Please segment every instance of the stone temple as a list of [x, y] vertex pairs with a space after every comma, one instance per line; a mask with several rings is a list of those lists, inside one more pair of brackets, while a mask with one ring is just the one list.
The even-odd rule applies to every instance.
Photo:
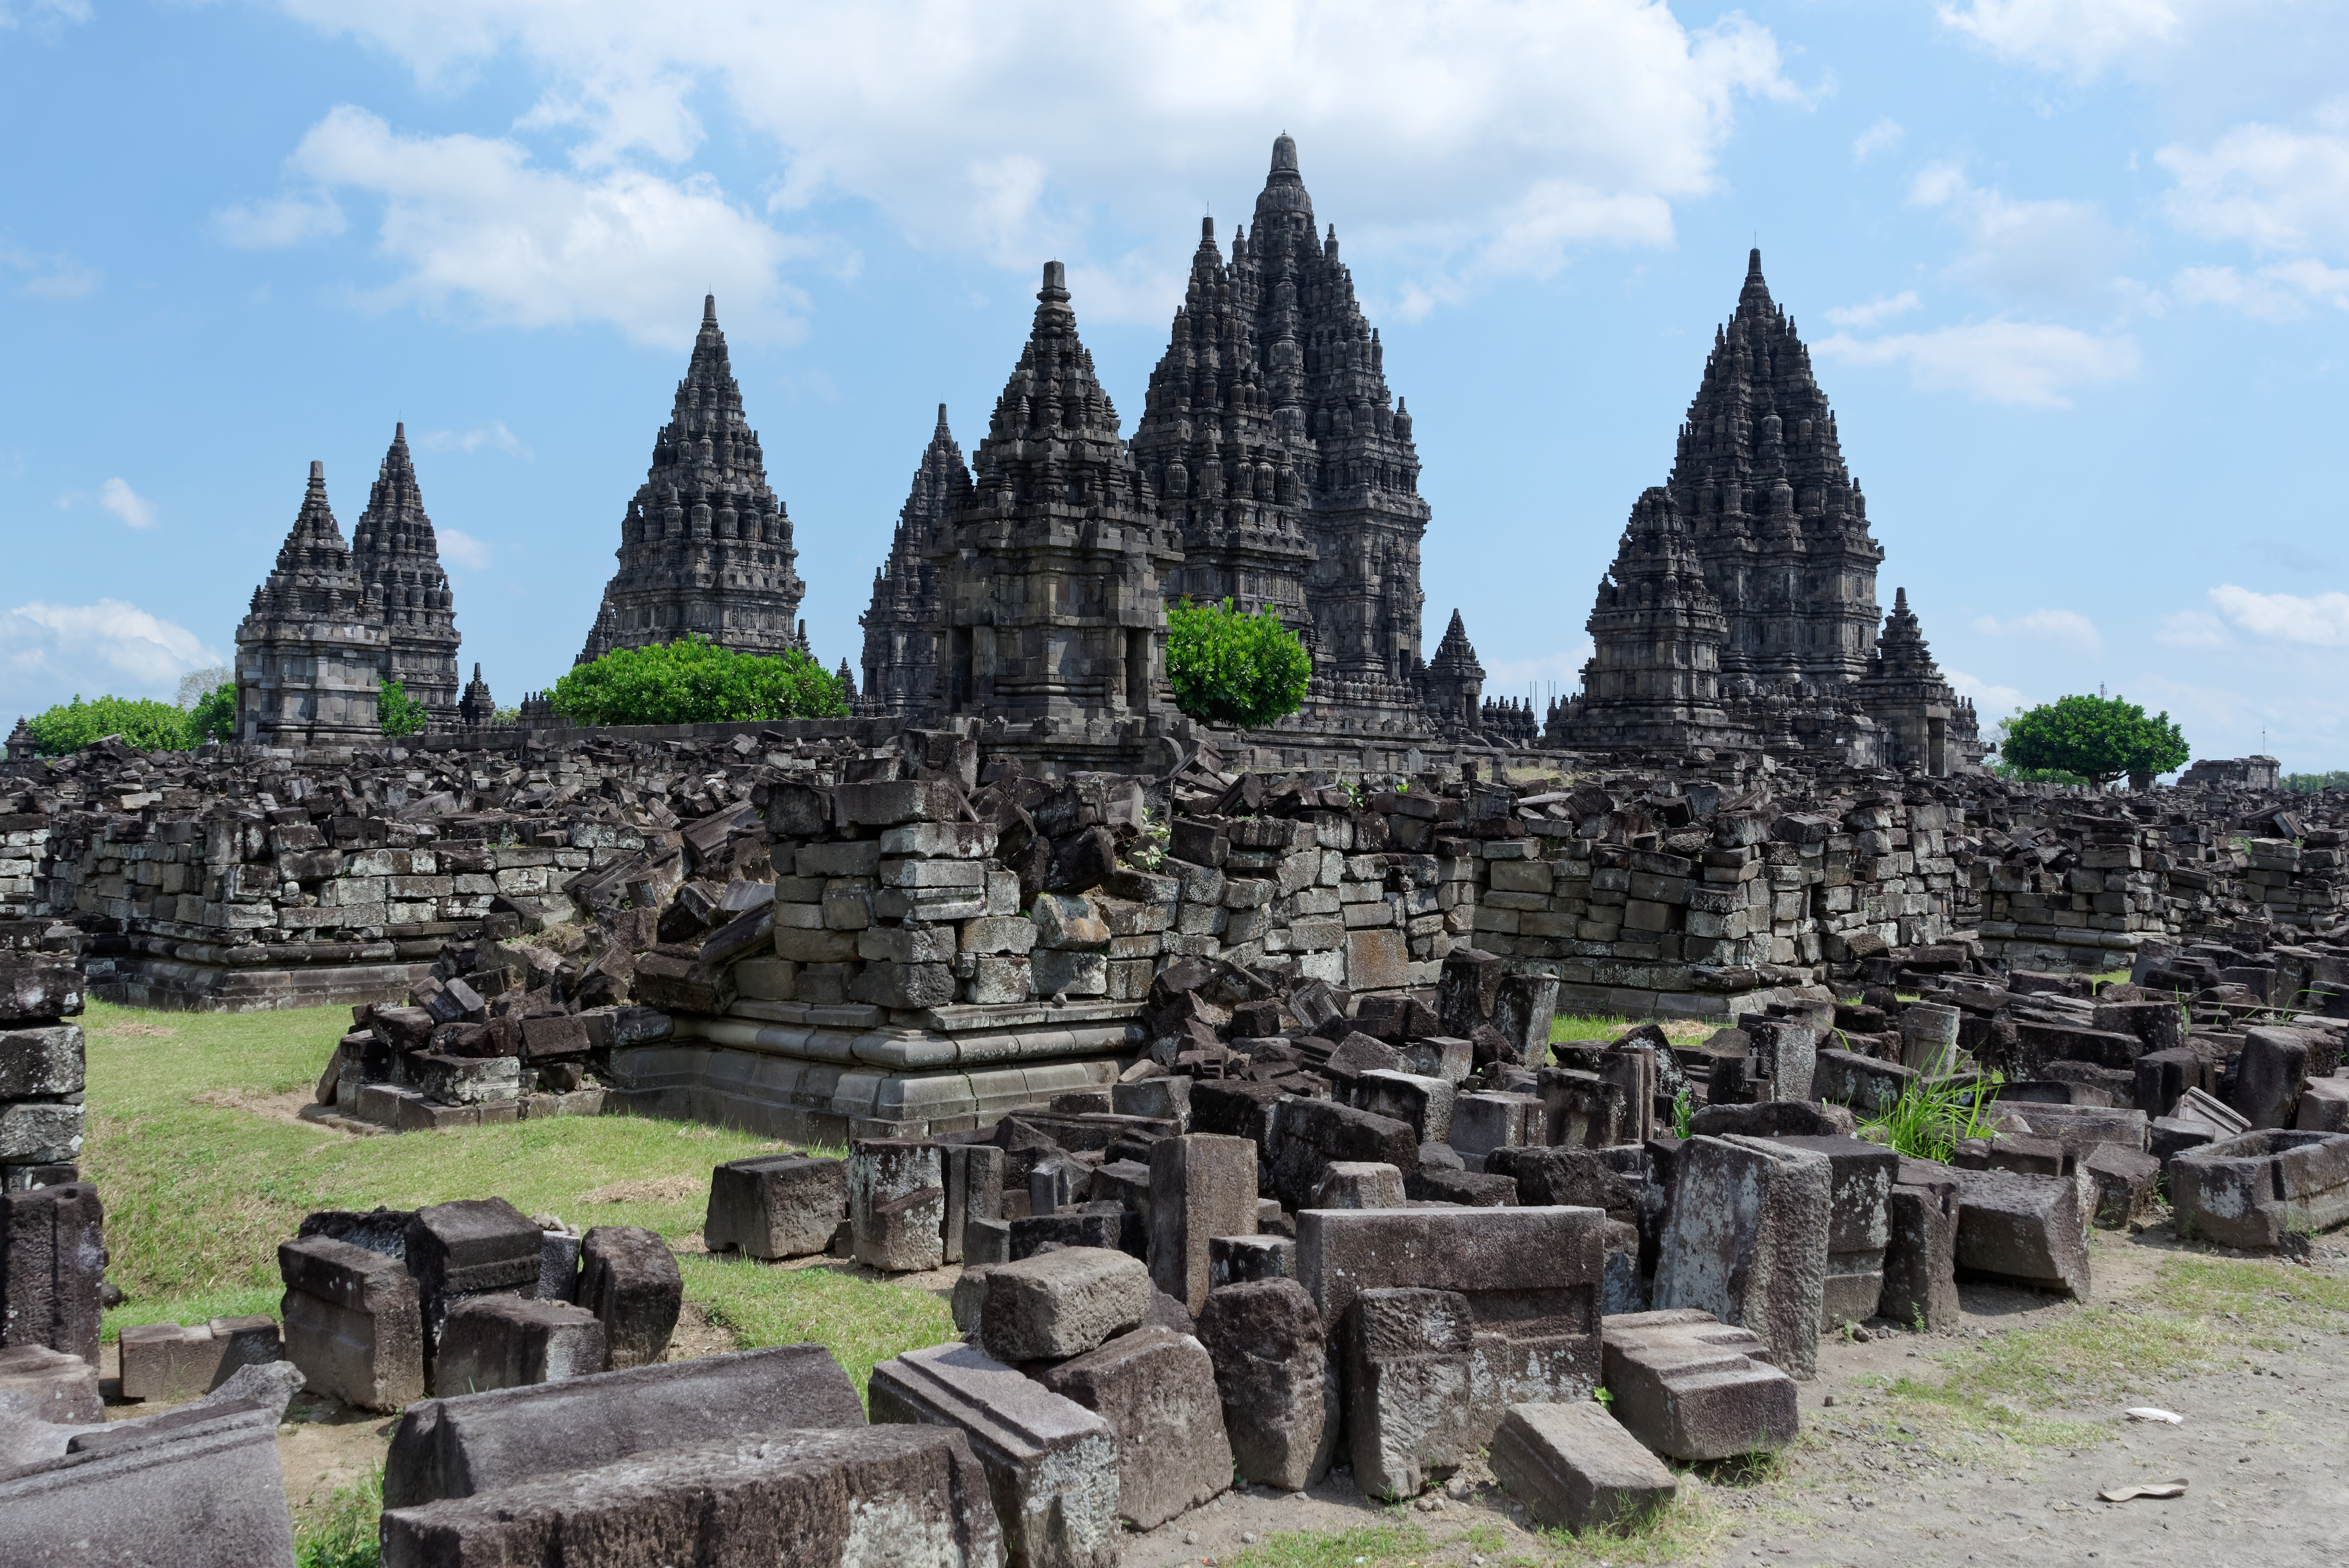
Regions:
[[1588, 624], [1595, 647], [1579, 694], [1552, 707], [1543, 736], [1548, 744], [1586, 750], [1679, 750], [1724, 747], [1835, 755], [1857, 765], [1910, 767], [1936, 776], [1976, 767], [1984, 753], [1971, 704], [1955, 695], [1934, 665], [1903, 591], [1879, 636], [1876, 578], [1885, 552], [1870, 534], [1863, 493], [1843, 462], [1834, 418], [1793, 320], [1772, 300], [1755, 249], [1733, 318], [1718, 331], [1667, 481], [1639, 498]]
[[781, 502], [768, 485], [758, 434], [748, 424], [712, 297], [709, 295], [685, 377], [678, 385], [670, 419], [656, 435], [650, 468], [624, 516], [616, 570], [577, 662], [586, 663], [614, 649], [667, 643], [692, 633], [738, 651], [771, 655], [804, 645], [796, 617], [806, 586], [795, 573], [792, 525]]
[[452, 593], [439, 558], [433, 526], [426, 513], [402, 424], [396, 424], [395, 437], [352, 534], [352, 555], [372, 614], [383, 624], [388, 640], [382, 679], [401, 683], [407, 697], [426, 707], [435, 728], [458, 721], [460, 695]]
[[388, 637], [328, 502], [323, 463], [313, 460], [303, 504], [269, 575], [254, 592], [248, 614], [237, 628], [235, 738], [241, 744], [271, 747], [349, 748], [379, 742], [378, 686], [388, 648]]

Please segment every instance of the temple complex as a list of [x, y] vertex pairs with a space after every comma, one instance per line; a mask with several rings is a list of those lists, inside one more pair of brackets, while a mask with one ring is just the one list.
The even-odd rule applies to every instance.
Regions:
[[389, 642], [329, 505], [321, 461], [312, 461], [304, 503], [267, 578], [254, 590], [248, 615], [235, 632], [237, 704], [234, 733], [239, 743], [268, 747], [345, 748], [380, 742], [378, 688]]
[[460, 698], [457, 632], [450, 584], [440, 564], [433, 528], [426, 511], [401, 422], [352, 535], [352, 558], [362, 583], [369, 614], [385, 627], [386, 639], [382, 680], [401, 683], [408, 698], [425, 707], [436, 728], [459, 721]]
[[671, 418], [656, 435], [650, 468], [624, 516], [618, 562], [578, 661], [586, 663], [614, 649], [664, 644], [693, 633], [737, 651], [771, 655], [803, 645], [796, 616], [806, 588], [796, 573], [791, 520], [766, 480], [759, 437], [748, 425], [711, 295], [708, 297], [686, 376], [678, 385]]

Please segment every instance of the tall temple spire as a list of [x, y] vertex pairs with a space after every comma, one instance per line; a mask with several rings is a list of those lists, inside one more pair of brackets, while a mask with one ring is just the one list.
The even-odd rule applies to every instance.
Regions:
[[250, 745], [347, 748], [379, 742], [378, 681], [388, 639], [370, 612], [364, 587], [328, 500], [322, 462], [313, 460], [302, 505], [268, 577], [254, 592], [249, 613], [236, 631], [237, 740]]
[[407, 697], [425, 707], [436, 728], [459, 721], [458, 634], [454, 622], [452, 593], [438, 555], [437, 538], [425, 507], [401, 421], [352, 533], [352, 556], [371, 614], [385, 626], [387, 640], [383, 680], [401, 682]]
[[795, 628], [805, 585], [796, 574], [791, 520], [768, 483], [758, 433], [749, 426], [711, 294], [708, 295], [685, 377], [678, 385], [669, 421], [656, 435], [651, 464], [623, 520], [618, 564], [580, 658], [584, 663], [613, 649], [666, 643], [692, 633], [735, 650], [773, 655], [796, 645]]
[[935, 630], [940, 608], [936, 567], [928, 556], [949, 512], [969, 504], [974, 489], [963, 456], [948, 428], [947, 405], [940, 403], [933, 435], [922, 456], [900, 513], [885, 565], [876, 569], [871, 605], [859, 621], [864, 631], [860, 713], [911, 717], [926, 712], [936, 698], [936, 648]]

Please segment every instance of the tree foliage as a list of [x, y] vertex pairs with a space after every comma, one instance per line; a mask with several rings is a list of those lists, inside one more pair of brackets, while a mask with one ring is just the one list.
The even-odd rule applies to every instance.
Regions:
[[575, 725], [657, 725], [846, 716], [848, 710], [838, 681], [806, 654], [790, 649], [779, 657], [745, 654], [716, 646], [706, 638], [692, 634], [671, 644], [616, 650], [562, 676], [549, 695], [554, 710]]
[[426, 728], [429, 721], [429, 711], [424, 705], [409, 697], [401, 681], [379, 682], [378, 715], [381, 731], [386, 737], [396, 738], [419, 734]]
[[2126, 698], [2073, 695], [2017, 715], [2007, 721], [2001, 752], [2004, 763], [2015, 769], [2056, 771], [2078, 776], [2099, 787], [2128, 774], [2161, 775], [2180, 769], [2190, 756], [2188, 745], [2165, 711], [2150, 717]]
[[78, 693], [69, 704], [56, 706], [27, 721], [38, 756], [67, 756], [101, 738], [119, 735], [131, 748], [150, 750], [186, 750], [193, 745], [188, 714], [171, 703], [104, 696], [86, 702]]
[[2335, 771], [2323, 773], [2305, 773], [2284, 775], [2281, 782], [2284, 789], [2294, 792], [2313, 793], [2331, 789], [2349, 789], [2349, 771]]
[[1251, 616], [1238, 614], [1228, 597], [1221, 604], [1195, 605], [1187, 600], [1168, 612], [1167, 671], [1178, 707], [1188, 716], [1211, 723], [1246, 728], [1263, 727], [1297, 710], [1305, 697], [1311, 673], [1310, 653], [1268, 607]]
[[236, 689], [233, 679], [215, 686], [197, 697], [186, 713], [189, 745], [201, 745], [207, 741], [233, 741], [236, 707]]

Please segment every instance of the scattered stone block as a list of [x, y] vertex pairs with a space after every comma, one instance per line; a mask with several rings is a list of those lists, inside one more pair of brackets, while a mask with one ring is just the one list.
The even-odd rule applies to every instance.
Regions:
[[1511, 1407], [1494, 1436], [1487, 1457], [1495, 1478], [1539, 1524], [1578, 1532], [1633, 1528], [1670, 1503], [1678, 1489], [1674, 1476], [1600, 1404], [1594, 1400], [1571, 1403], [1525, 1403]]
[[942, 1234], [943, 1262], [964, 1262], [967, 1231], [972, 1220], [1001, 1220], [1007, 1161], [1005, 1150], [989, 1144], [948, 1146], [944, 1151], [945, 1204]]
[[541, 1269], [542, 1233], [539, 1226], [502, 1197], [458, 1201], [419, 1209], [407, 1222], [403, 1260], [416, 1282], [422, 1311], [427, 1362], [434, 1353], [447, 1310], [459, 1299], [491, 1293], [525, 1294], [534, 1290]]
[[2181, 1154], [2168, 1163], [2168, 1175], [2177, 1229], [2181, 1236], [2248, 1250], [2274, 1250], [2291, 1234], [2323, 1231], [2349, 1219], [2349, 1135], [2261, 1129]]
[[535, 1295], [542, 1300], [569, 1302], [576, 1300], [582, 1238], [566, 1229], [541, 1231], [540, 1273]]
[[2107, 1228], [2121, 1229], [2153, 1217], [2158, 1203], [2161, 1162], [2140, 1148], [2106, 1142], [2090, 1150], [2081, 1165], [2095, 1191], [2095, 1223]]
[[533, 1478], [593, 1470], [631, 1455], [719, 1439], [798, 1429], [860, 1427], [864, 1415], [855, 1389], [824, 1346], [805, 1344], [726, 1354], [414, 1403], [403, 1413], [385, 1460], [384, 1502], [394, 1509], [509, 1487]]
[[2349, 1132], [2349, 1080], [2337, 1077], [2313, 1080], [2304, 1085], [2293, 1123], [2294, 1130]]
[[39, 1422], [58, 1426], [97, 1424], [106, 1420], [96, 1363], [36, 1343], [0, 1347], [0, 1428], [20, 1422]]
[[1897, 1181], [1888, 1198], [1888, 1233], [1883, 1291], [1878, 1308], [1879, 1315], [1921, 1333], [1955, 1326], [1961, 1311], [1955, 1282], [1955, 1256], [1960, 1210], [1959, 1185], [1949, 1167], [1903, 1159]]
[[1749, 1329], [1723, 1324], [1708, 1312], [1682, 1307], [1608, 1318], [1605, 1326], [1605, 1377], [1614, 1418], [1649, 1450], [1684, 1462], [1712, 1461], [1784, 1447], [1798, 1434], [1797, 1386], [1785, 1370], [1771, 1362], [1769, 1346]]
[[281, 1304], [285, 1357], [303, 1371], [307, 1387], [361, 1408], [390, 1412], [425, 1396], [423, 1327], [418, 1283], [399, 1260], [319, 1234], [280, 1244], [277, 1254], [286, 1291]]
[[643, 1366], [658, 1360], [667, 1346], [682, 1307], [682, 1279], [676, 1259], [666, 1243], [654, 1232], [635, 1226], [601, 1226], [590, 1228], [583, 1240], [578, 1304], [601, 1322], [613, 1370]]
[[1213, 1238], [1209, 1244], [1210, 1293], [1234, 1284], [1277, 1279], [1296, 1279], [1296, 1241], [1288, 1236], [1258, 1234]]
[[847, 1168], [849, 1207], [855, 1260], [888, 1272], [918, 1272], [938, 1268], [944, 1261], [943, 1231], [946, 1202], [941, 1152], [936, 1144], [902, 1140], [859, 1140], [852, 1141]]
[[1419, 1140], [1408, 1123], [1330, 1101], [1290, 1099], [1279, 1100], [1270, 1119], [1269, 1191], [1288, 1209], [1309, 1208], [1327, 1166], [1339, 1161], [1384, 1163], [1407, 1175], [1417, 1169]]
[[1454, 1470], [1477, 1444], [1471, 1411], [1473, 1320], [1467, 1298], [1457, 1292], [1413, 1287], [1371, 1287], [1356, 1292], [1346, 1308], [1346, 1429], [1356, 1485], [1364, 1496], [1376, 1500], [1411, 1498]]
[[1215, 1134], [1196, 1133], [1162, 1140], [1151, 1148], [1149, 1165], [1148, 1262], [1153, 1283], [1195, 1315], [1203, 1307], [1211, 1284], [1210, 1244], [1213, 1238], [1253, 1235], [1257, 1225], [1257, 1149], [1249, 1140]]
[[541, 1478], [471, 1497], [387, 1511], [382, 1524], [384, 1568], [491, 1568], [524, 1562], [548, 1568], [585, 1568], [622, 1560], [662, 1563], [789, 1563], [793, 1568], [963, 1568], [997, 1562], [1003, 1548], [981, 1469], [962, 1432], [928, 1428], [860, 1428], [847, 1430], [787, 1431], [636, 1454], [584, 1472]]
[[728, 1162], [714, 1168], [704, 1230], [704, 1245], [713, 1253], [738, 1250], [753, 1258], [769, 1261], [811, 1255], [823, 1252], [848, 1211], [847, 1171], [843, 1161], [778, 1153]]
[[1142, 1324], [1150, 1307], [1151, 1283], [1148, 1268], [1125, 1253], [1096, 1247], [1068, 1247], [991, 1267], [983, 1311], [981, 1345], [990, 1356], [1009, 1364], [1079, 1356]]
[[1841, 1323], [1860, 1323], [1876, 1314], [1884, 1288], [1885, 1253], [1889, 1243], [1889, 1202], [1900, 1158], [1887, 1147], [1847, 1137], [1794, 1137], [1778, 1140], [1789, 1146], [1826, 1156], [1830, 1165], [1829, 1222], [1826, 1266], [1822, 1287], [1821, 1332], [1829, 1332]]
[[1831, 1165], [1826, 1156], [1772, 1139], [1695, 1136], [1678, 1150], [1669, 1220], [1662, 1236], [1652, 1296], [1659, 1309], [1699, 1308], [1727, 1324], [1752, 1329], [1767, 1346], [1772, 1362], [1795, 1377], [1807, 1378], [1815, 1369], [1831, 1222]]
[[434, 1393], [446, 1397], [534, 1385], [607, 1371], [608, 1355], [604, 1325], [595, 1313], [575, 1305], [500, 1294], [469, 1298], [453, 1305], [444, 1321], [441, 1344], [433, 1367]]
[[97, 1365], [99, 1355], [100, 1290], [105, 1262], [102, 1206], [96, 1187], [83, 1181], [0, 1192], [0, 1346], [41, 1345]]
[[1288, 1491], [1301, 1491], [1328, 1473], [1340, 1427], [1338, 1367], [1330, 1353], [1325, 1325], [1309, 1295], [1291, 1277], [1261, 1277], [1213, 1289], [1198, 1320], [1198, 1336], [1213, 1363], [1225, 1428], [1240, 1478], [1266, 1487]]
[[1167, 1327], [1147, 1326], [1112, 1338], [1098, 1347], [1040, 1373], [1043, 1386], [1104, 1418], [1118, 1438], [1118, 1512], [1134, 1527], [1146, 1531], [1208, 1501], [1230, 1486], [1236, 1460], [1226, 1436], [1214, 1365], [1199, 1340]]
[[1449, 1143], [1454, 1091], [1450, 1081], [1392, 1070], [1373, 1070], [1359, 1073], [1346, 1088], [1349, 1103], [1369, 1112], [1407, 1123], [1413, 1130], [1415, 1142]]
[[1453, 1101], [1449, 1142], [1470, 1170], [1482, 1170], [1484, 1161], [1496, 1149], [1520, 1147], [1537, 1141], [1546, 1128], [1546, 1107], [1538, 1096], [1511, 1093], [1459, 1094]]
[[[1118, 1515], [1118, 1439], [1104, 1418], [1040, 1386], [972, 1346], [949, 1344], [907, 1353], [874, 1367], [868, 1391], [873, 1423], [928, 1424], [959, 1429], [986, 1472], [1010, 1568], [1117, 1568], [1122, 1544]], [[992, 1315], [995, 1301], [991, 1276], [987, 1315]]]
[[1334, 1161], [1326, 1167], [1324, 1176], [1310, 1199], [1311, 1209], [1398, 1209], [1407, 1206], [1402, 1173], [1392, 1164], [1358, 1161]]
[[215, 1318], [201, 1327], [165, 1324], [127, 1326], [120, 1331], [119, 1345], [121, 1392], [125, 1399], [181, 1405], [220, 1387], [241, 1367], [280, 1360], [283, 1347], [276, 1320], [265, 1315], [230, 1318]]
[[240, 1409], [147, 1433], [125, 1436], [88, 1451], [69, 1452], [0, 1479], [0, 1521], [5, 1521], [6, 1560], [25, 1563], [169, 1563], [174, 1568], [294, 1568], [292, 1529], [276, 1447], [277, 1415], [266, 1409]]
[[2232, 1095], [2233, 1108], [2243, 1116], [2252, 1130], [2291, 1127], [2309, 1067], [2309, 1043], [2300, 1032], [2282, 1028], [2253, 1027], [2244, 1030]]
[[1952, 1167], [1951, 1171], [1960, 1185], [1961, 1209], [1954, 1259], [1960, 1270], [2087, 1299], [2090, 1281], [2087, 1231], [2095, 1206], [2092, 1188], [2084, 1171], [2069, 1176], [2033, 1176], [1996, 1171], [1965, 1171]]

